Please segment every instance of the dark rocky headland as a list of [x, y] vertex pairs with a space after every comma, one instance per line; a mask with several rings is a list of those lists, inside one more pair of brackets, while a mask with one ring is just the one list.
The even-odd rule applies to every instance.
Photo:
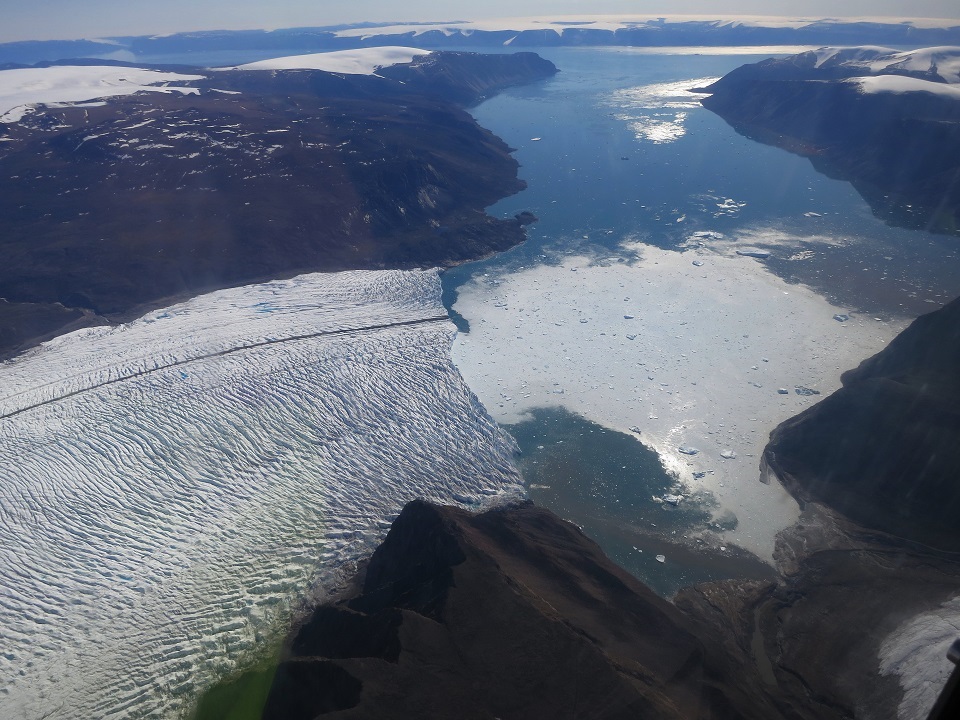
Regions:
[[[849, 181], [870, 206], [876, 216], [894, 225], [960, 236], [960, 86], [937, 73], [936, 61], [923, 70], [892, 60], [888, 67], [880, 67], [893, 52], [875, 48], [853, 48], [841, 51], [825, 61], [813, 51], [785, 58], [773, 58], [738, 68], [702, 91], [709, 93], [701, 102], [744, 136], [807, 157], [816, 169], [832, 178]], [[930, 92], [910, 91], [865, 92], [855, 78], [873, 78], [889, 76], [927, 82]], [[957, 55], [960, 48], [935, 48]]]
[[178, 71], [205, 76], [191, 84], [200, 94], [150, 93], [113, 98], [96, 107], [46, 107], [0, 129], [0, 237], [5, 260], [0, 269], [0, 357], [9, 356], [47, 337], [85, 325], [119, 321], [170, 301], [218, 289], [312, 271], [443, 266], [474, 260], [522, 242], [529, 217], [499, 221], [483, 209], [524, 187], [507, 145], [477, 124], [465, 107], [508, 86], [550, 77], [557, 68], [531, 52], [492, 56], [441, 52], [371, 75], [348, 75], [309, 70], [215, 72], [178, 66]]

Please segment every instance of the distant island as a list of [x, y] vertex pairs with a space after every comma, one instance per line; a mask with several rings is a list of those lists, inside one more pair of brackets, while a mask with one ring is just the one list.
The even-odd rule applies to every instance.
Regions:
[[[534, 54], [414, 53], [405, 62], [362, 72], [309, 69], [312, 60], [300, 59], [306, 69], [246, 67], [217, 71], [181, 67], [163, 77], [163, 92], [140, 92], [83, 103], [40, 103], [0, 112], [0, 236], [7, 261], [0, 270], [0, 358], [51, 336], [79, 327], [130, 318], [160, 304], [216, 289], [313, 271], [444, 266], [477, 259], [521, 242], [530, 216], [504, 221], [486, 215], [484, 208], [524, 187], [509, 148], [462, 109], [505, 87], [545, 78], [556, 72], [554, 65]], [[147, 70], [115, 64], [106, 67], [118, 85]], [[48, 84], [77, 65], [5, 71], [42, 74]], [[96, 100], [102, 91], [91, 88], [89, 98]], [[95, 63], [80, 68], [97, 73]]]

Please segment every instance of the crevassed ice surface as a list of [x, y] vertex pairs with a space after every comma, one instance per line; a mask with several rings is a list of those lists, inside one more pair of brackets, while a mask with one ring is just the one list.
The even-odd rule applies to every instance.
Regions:
[[123, 718], [176, 716], [188, 706], [201, 686], [231, 669], [278, 626], [298, 597], [337, 578], [337, 571], [374, 545], [405, 501], [417, 497], [481, 507], [521, 491], [512, 462], [513, 442], [496, 427], [449, 362], [454, 330], [441, 309], [437, 273], [385, 271], [320, 274], [213, 293], [151, 314], [121, 327], [89, 329], [58, 338], [0, 368], [0, 715], [21, 718]]

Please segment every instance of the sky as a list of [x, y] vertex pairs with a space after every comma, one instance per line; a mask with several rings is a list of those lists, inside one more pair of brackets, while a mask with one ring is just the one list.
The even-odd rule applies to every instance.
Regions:
[[3, 4], [0, 42], [27, 40], [92, 38], [125, 35], [161, 34], [207, 29], [242, 29], [316, 26], [365, 21], [444, 21], [534, 15], [602, 14], [707, 14], [722, 17], [747, 14], [828, 17], [836, 16], [840, 6], [842, 16], [874, 16], [960, 18], [957, 0], [846, 0], [841, 5], [834, 0], [615, 0], [407, 0], [403, 4], [380, 0], [151, 0], [0, 0]]

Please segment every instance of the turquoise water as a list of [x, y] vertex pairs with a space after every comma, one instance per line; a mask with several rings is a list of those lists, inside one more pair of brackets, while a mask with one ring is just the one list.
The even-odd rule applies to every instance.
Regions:
[[578, 524], [590, 538], [599, 543], [609, 557], [662, 595], [670, 596], [682, 587], [701, 582], [732, 577], [764, 578], [772, 576], [772, 568], [745, 552], [726, 545], [715, 532], [735, 529], [738, 519], [731, 513], [714, 517], [717, 504], [709, 492], [700, 490], [675, 504], [662, 501], [680, 491], [662, 465], [657, 454], [628, 435], [604, 428], [563, 409], [545, 409], [534, 412], [528, 421], [506, 427], [521, 448], [519, 465], [528, 486], [531, 500]]

